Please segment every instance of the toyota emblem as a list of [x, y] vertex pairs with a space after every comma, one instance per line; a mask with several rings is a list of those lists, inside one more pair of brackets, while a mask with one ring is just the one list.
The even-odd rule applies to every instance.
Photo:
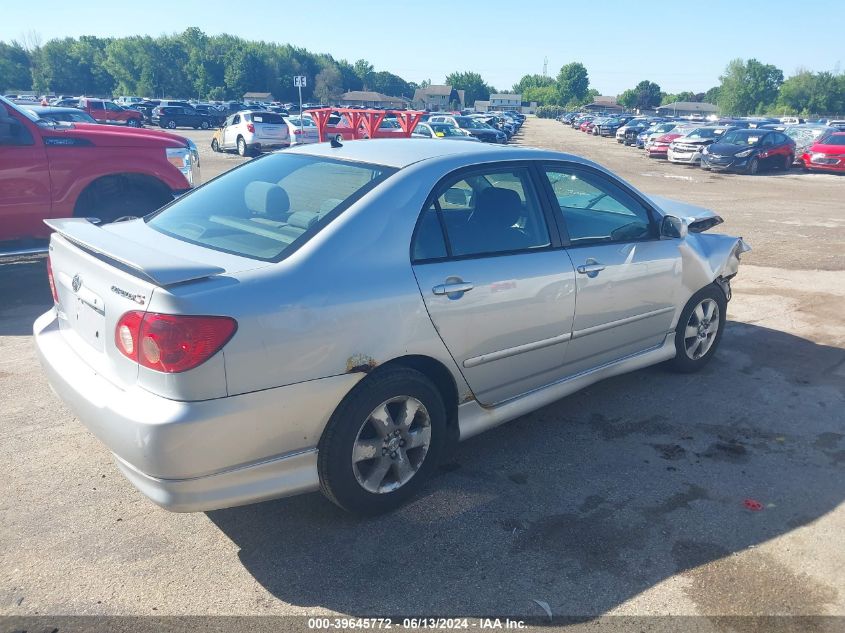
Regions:
[[75, 274], [72, 280], [72, 288], [75, 293], [78, 293], [83, 284], [82, 279], [79, 274]]

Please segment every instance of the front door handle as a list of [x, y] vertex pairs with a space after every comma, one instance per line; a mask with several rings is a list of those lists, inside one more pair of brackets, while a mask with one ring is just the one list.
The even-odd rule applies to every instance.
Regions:
[[576, 269], [578, 273], [593, 276], [597, 275], [598, 273], [606, 268], [604, 265], [596, 262], [592, 262], [581, 265], [579, 265]]
[[468, 282], [456, 282], [454, 283], [447, 283], [434, 286], [432, 289], [433, 294], [438, 295], [449, 295], [468, 292], [474, 288], [473, 284]]

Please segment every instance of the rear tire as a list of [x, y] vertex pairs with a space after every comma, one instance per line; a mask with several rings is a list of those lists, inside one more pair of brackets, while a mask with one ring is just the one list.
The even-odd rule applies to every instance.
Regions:
[[128, 127], [140, 128], [141, 124], [140, 120], [136, 119], [130, 119], [126, 122]]
[[446, 410], [441, 396], [434, 384], [423, 374], [409, 368], [397, 368], [368, 376], [342, 401], [332, 416], [319, 443], [318, 468], [321, 492], [332, 502], [350, 512], [367, 515], [379, 514], [395, 509], [416, 493], [436, 467], [447, 441]]
[[220, 152], [220, 149], [218, 143], [216, 139], [212, 139], [211, 143], [211, 147], [212, 151], [216, 152]]
[[237, 149], [238, 153], [241, 157], [245, 157], [249, 156], [250, 152], [248, 147], [243, 137], [239, 136], [237, 140]]
[[174, 129], [177, 127], [176, 124], [175, 120], [168, 120], [166, 126], [169, 129]]
[[682, 311], [675, 329], [675, 340], [676, 356], [667, 363], [671, 369], [680, 373], [691, 373], [699, 371], [711, 360], [719, 345], [723, 332], [726, 320], [727, 299], [722, 289], [714, 284], [710, 284], [693, 295]]
[[210, 128], [208, 121], [202, 120], [199, 127], [204, 130], [206, 130]]

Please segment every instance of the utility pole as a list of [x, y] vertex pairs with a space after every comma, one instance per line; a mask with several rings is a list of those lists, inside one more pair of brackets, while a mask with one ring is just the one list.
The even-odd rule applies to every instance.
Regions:
[[543, 72], [543, 76], [546, 77], [548, 76], [547, 67], [548, 69], [548, 58], [547, 55], [544, 59]]

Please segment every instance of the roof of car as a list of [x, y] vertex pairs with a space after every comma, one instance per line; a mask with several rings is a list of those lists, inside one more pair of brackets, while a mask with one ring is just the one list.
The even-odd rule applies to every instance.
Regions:
[[31, 111], [38, 113], [60, 113], [64, 112], [79, 113], [82, 111], [80, 109], [71, 107], [53, 106], [42, 106], [37, 105], [33, 106], [22, 106]]
[[328, 143], [317, 143], [297, 146], [285, 151], [289, 152], [349, 160], [402, 168], [421, 161], [456, 155], [465, 156], [468, 163], [490, 160], [515, 160], [535, 158], [548, 158], [552, 155], [561, 158], [583, 162], [581, 158], [556, 152], [532, 148], [496, 145], [483, 143], [460, 143], [414, 138], [416, 139], [373, 139], [345, 142], [340, 148], [334, 148]]

